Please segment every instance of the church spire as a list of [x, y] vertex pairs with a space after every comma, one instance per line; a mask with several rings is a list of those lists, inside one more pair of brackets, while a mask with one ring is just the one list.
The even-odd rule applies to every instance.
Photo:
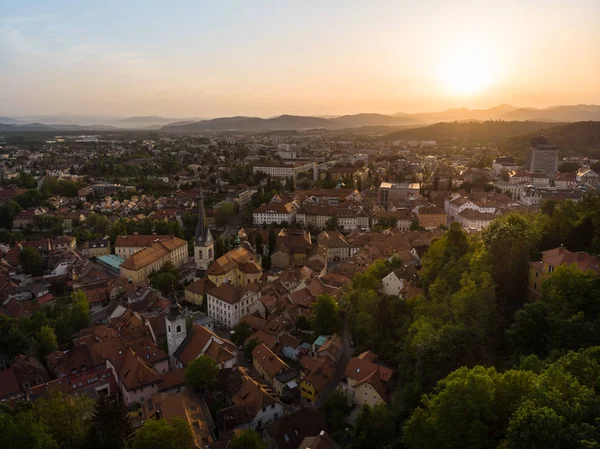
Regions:
[[200, 194], [199, 199], [199, 211], [198, 222], [196, 230], [195, 240], [197, 245], [205, 245], [212, 242], [212, 236], [208, 227], [208, 225], [204, 205], [204, 198], [203, 194]]

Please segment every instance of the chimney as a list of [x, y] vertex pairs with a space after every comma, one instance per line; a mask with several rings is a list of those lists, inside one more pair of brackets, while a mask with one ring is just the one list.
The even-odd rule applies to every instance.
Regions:
[[578, 251], [577, 254], [577, 260], [583, 260], [585, 257], [586, 253], [582, 251]]

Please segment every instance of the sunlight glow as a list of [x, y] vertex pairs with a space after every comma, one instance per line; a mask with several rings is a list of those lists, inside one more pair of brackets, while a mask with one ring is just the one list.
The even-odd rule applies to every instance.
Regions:
[[495, 81], [496, 71], [494, 60], [493, 53], [490, 49], [473, 43], [463, 45], [456, 45], [449, 49], [443, 57], [440, 62], [438, 75], [441, 81], [449, 91], [455, 95], [462, 96], [467, 96], [479, 94], [487, 88]]

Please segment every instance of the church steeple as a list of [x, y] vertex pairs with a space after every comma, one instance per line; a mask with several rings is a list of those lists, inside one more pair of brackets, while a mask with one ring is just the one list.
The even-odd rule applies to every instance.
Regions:
[[209, 243], [212, 243], [213, 240], [208, 225], [204, 205], [204, 198], [203, 194], [200, 194], [199, 199], [199, 210], [198, 221], [195, 238], [197, 245], [201, 245]]
[[194, 256], [196, 267], [200, 270], [206, 270], [212, 261], [214, 261], [214, 241], [208, 225], [204, 205], [204, 198], [202, 193], [199, 198], [199, 212], [194, 244]]

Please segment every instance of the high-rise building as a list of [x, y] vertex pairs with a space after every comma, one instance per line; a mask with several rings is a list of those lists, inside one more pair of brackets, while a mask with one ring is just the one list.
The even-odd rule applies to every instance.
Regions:
[[531, 141], [531, 145], [526, 154], [525, 169], [531, 172], [542, 172], [548, 174], [546, 175], [554, 176], [558, 168], [558, 149], [555, 145], [549, 144], [548, 139], [544, 136], [533, 137]]

